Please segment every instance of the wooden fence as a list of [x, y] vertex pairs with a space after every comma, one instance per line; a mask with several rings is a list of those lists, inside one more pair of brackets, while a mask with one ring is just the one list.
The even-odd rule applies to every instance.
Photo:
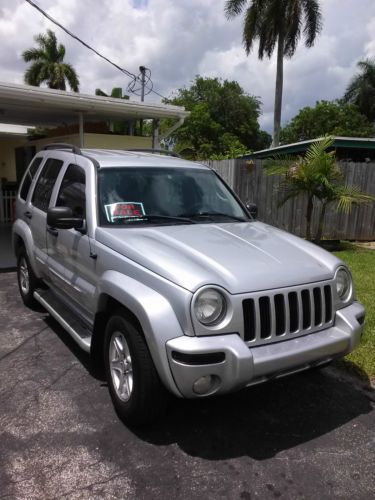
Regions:
[[[281, 198], [278, 188], [281, 178], [277, 176], [267, 176], [262, 167], [262, 163], [259, 159], [251, 167], [245, 160], [224, 160], [222, 161], [212, 161], [208, 163], [213, 169], [217, 171], [239, 196], [244, 201], [252, 201], [258, 205], [259, 219], [265, 222], [300, 236], [305, 236], [306, 226], [305, 214], [307, 201], [305, 197], [300, 197], [290, 200], [284, 206], [278, 206]], [[369, 241], [375, 240], [375, 202], [364, 205], [354, 206], [350, 214], [346, 215], [335, 211], [334, 206], [330, 206], [327, 211], [323, 236], [328, 239], [341, 239]], [[356, 185], [363, 191], [375, 196], [375, 163], [357, 163], [349, 162], [340, 164], [343, 169], [346, 182], [351, 185]], [[312, 227], [314, 235], [317, 229], [319, 206], [315, 206], [313, 214]]]

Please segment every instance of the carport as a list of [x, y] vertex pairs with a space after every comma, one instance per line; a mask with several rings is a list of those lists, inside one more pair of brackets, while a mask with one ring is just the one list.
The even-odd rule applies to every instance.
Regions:
[[[150, 119], [154, 121], [153, 146], [156, 147], [161, 140], [169, 135], [180, 126], [189, 114], [183, 107], [161, 104], [154, 104], [110, 97], [85, 94], [0, 82], [0, 123], [29, 126], [55, 127], [75, 124], [79, 124], [79, 146], [84, 148], [84, 122], [93, 122], [122, 120], [131, 121], [142, 119]], [[159, 137], [159, 122], [161, 118], [169, 118], [176, 119], [176, 123], [163, 135]]]

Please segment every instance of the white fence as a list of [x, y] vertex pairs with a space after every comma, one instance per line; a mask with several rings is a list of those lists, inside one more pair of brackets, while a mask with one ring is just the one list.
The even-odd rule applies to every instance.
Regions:
[[17, 191], [15, 190], [2, 190], [0, 182], [0, 224], [12, 224], [14, 217], [15, 203]]

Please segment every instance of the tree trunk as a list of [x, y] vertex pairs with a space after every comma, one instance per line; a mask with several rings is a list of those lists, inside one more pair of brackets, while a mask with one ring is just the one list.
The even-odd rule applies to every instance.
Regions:
[[319, 217], [318, 230], [315, 238], [315, 242], [316, 244], [320, 244], [322, 237], [324, 225], [324, 220], [326, 211], [327, 203], [325, 202], [323, 202], [320, 213]]
[[309, 195], [308, 200], [306, 215], [306, 239], [311, 242], [311, 222], [313, 210], [313, 195]]
[[272, 146], [275, 147], [279, 146], [279, 141], [281, 121], [282, 98], [283, 88], [283, 69], [284, 47], [284, 37], [283, 30], [281, 30], [278, 38], [277, 61], [276, 83], [275, 90], [275, 96], [274, 119], [274, 124], [273, 139]]

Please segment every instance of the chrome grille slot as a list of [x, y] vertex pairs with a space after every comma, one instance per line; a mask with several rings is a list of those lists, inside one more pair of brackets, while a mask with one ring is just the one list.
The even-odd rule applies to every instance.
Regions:
[[332, 292], [330, 284], [322, 284], [321, 286], [299, 287], [291, 291], [290, 288], [264, 294], [254, 293], [251, 298], [247, 298], [242, 301], [244, 325], [244, 340], [249, 343], [260, 344], [270, 342], [275, 342], [325, 328], [332, 322], [333, 314]]
[[331, 288], [328, 284], [324, 287], [325, 305], [325, 322], [327, 322], [331, 321], [332, 317], [332, 295]]
[[302, 328], [305, 330], [311, 326], [311, 314], [310, 295], [309, 290], [305, 289], [301, 291], [302, 307], [302, 313], [303, 319]]
[[290, 332], [292, 333], [298, 331], [299, 319], [298, 303], [297, 296], [297, 292], [290, 292], [288, 295], [289, 302], [289, 306], [290, 328]]
[[315, 306], [314, 325], [316, 326], [322, 323], [322, 302], [321, 289], [316, 287], [313, 290], [313, 297]]
[[262, 339], [270, 337], [271, 333], [271, 325], [270, 302], [270, 298], [267, 296], [259, 298], [260, 321], [260, 335]]
[[284, 295], [280, 294], [278, 294], [274, 296], [275, 309], [275, 315], [277, 319], [276, 323], [276, 327], [275, 330], [276, 336], [279, 336], [285, 333], [286, 326], [285, 323], [285, 304]]
[[242, 304], [243, 308], [244, 321], [245, 341], [251, 341], [255, 340], [256, 336], [255, 312], [254, 299], [245, 299]]

